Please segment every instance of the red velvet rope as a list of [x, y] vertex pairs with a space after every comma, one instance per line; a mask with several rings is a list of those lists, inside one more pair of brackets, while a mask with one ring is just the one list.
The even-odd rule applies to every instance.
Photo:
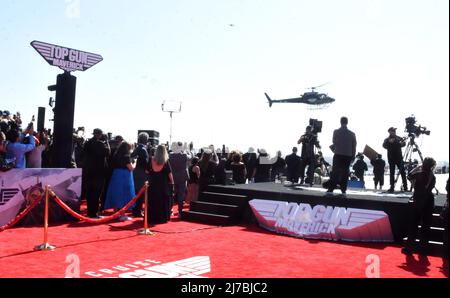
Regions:
[[39, 204], [43, 197], [42, 195], [34, 201], [25, 209], [7, 224], [1, 227], [0, 228], [0, 232], [4, 232], [3, 231], [12, 227], [16, 224], [23, 218], [33, 209]]
[[137, 200], [145, 191], [146, 187], [144, 186], [143, 186], [137, 195], [128, 203], [121, 209], [115, 213], [109, 216], [101, 218], [102, 219], [94, 219], [87, 217], [81, 215], [74, 211], [68, 206], [52, 191], [50, 191], [50, 196], [54, 199], [56, 203], [68, 213], [79, 220], [94, 224], [99, 224], [108, 222], [117, 218], [126, 212]]

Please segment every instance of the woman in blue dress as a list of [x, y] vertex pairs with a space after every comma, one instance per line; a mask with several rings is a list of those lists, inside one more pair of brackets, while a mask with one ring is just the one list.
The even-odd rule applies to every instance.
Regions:
[[[135, 197], [135, 190], [133, 177], [132, 173], [134, 169], [131, 160], [130, 154], [131, 148], [130, 144], [126, 142], [122, 142], [115, 153], [112, 158], [112, 164], [111, 164], [113, 171], [110, 182], [108, 186], [107, 195], [105, 205], [105, 209], [113, 208], [117, 209], [121, 209]], [[124, 221], [129, 220], [129, 218], [124, 214], [118, 220]]]

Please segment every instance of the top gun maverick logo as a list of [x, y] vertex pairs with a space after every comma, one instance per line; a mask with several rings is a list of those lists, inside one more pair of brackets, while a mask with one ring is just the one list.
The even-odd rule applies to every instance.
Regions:
[[84, 71], [90, 68], [103, 60], [102, 56], [95, 54], [51, 44], [38, 41], [33, 41], [31, 44], [34, 49], [52, 66], [56, 66], [67, 72], [77, 71]]
[[259, 223], [262, 227], [274, 232], [285, 234], [297, 237], [332, 240], [388, 242], [393, 241], [393, 237], [388, 216], [385, 212], [377, 210], [370, 210], [319, 205], [312, 207], [308, 204], [301, 203], [301, 204], [279, 201], [263, 200], [253, 199], [249, 203]]

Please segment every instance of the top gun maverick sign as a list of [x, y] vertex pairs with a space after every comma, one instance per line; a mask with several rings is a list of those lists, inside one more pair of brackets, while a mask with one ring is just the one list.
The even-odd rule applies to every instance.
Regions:
[[71, 168], [72, 142], [72, 138], [74, 119], [76, 88], [76, 84], [77, 78], [70, 73], [74, 71], [85, 71], [103, 60], [102, 56], [95, 54], [43, 42], [37, 41], [32, 41], [31, 45], [50, 65], [58, 67], [65, 72], [58, 75], [56, 84], [48, 86], [48, 91], [56, 91], [55, 98], [53, 139], [53, 157], [51, 167], [56, 168]]
[[34, 41], [30, 43], [34, 49], [52, 66], [56, 66], [67, 72], [77, 71], [84, 71], [90, 68], [103, 60], [102, 56], [95, 54], [51, 44], [38, 41]]
[[254, 213], [261, 227], [271, 231], [296, 237], [317, 239], [334, 240], [378, 242], [391, 242], [394, 240], [388, 215], [384, 211], [316, 205], [312, 207], [310, 204], [300, 203], [300, 204], [281, 201], [264, 200], [254, 199], [249, 202], [250, 206]]

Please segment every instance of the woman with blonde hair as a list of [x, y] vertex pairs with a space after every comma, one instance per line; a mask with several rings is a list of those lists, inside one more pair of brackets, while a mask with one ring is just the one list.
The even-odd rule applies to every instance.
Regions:
[[148, 170], [149, 175], [148, 206], [146, 206], [148, 213], [148, 223], [153, 224], [161, 224], [169, 221], [171, 213], [170, 198], [173, 194], [174, 190], [174, 182], [171, 168], [169, 162], [168, 163], [169, 157], [165, 145], [159, 145], [149, 163]]

